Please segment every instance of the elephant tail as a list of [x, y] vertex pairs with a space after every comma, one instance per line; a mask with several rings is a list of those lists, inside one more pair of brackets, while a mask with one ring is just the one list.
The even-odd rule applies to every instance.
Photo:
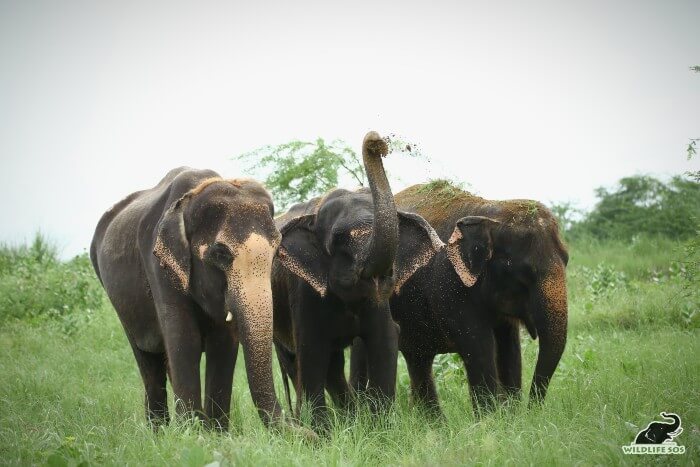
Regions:
[[285, 372], [283, 367], [281, 363], [280, 362], [280, 367], [282, 374], [283, 385], [285, 393], [286, 398], [290, 412], [291, 414], [292, 412], [292, 406], [290, 390], [289, 383], [289, 375]]
[[290, 377], [289, 373], [287, 369], [290, 367], [291, 361], [291, 357], [286, 354], [285, 350], [276, 344], [275, 346], [279, 365], [282, 376], [282, 380], [286, 398], [288, 405], [290, 413], [294, 416], [291, 399], [291, 395], [289, 381]]
[[98, 263], [97, 258], [97, 239], [93, 237], [92, 243], [91, 241], [89, 256], [95, 272], [98, 279], [102, 285], [104, 285], [102, 281]]

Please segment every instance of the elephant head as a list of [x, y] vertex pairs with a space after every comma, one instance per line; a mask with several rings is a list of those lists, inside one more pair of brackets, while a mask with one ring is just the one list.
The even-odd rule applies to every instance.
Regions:
[[568, 253], [559, 238], [555, 220], [542, 217], [529, 223], [500, 221], [493, 218], [481, 216], [468, 216], [458, 220], [447, 245], [447, 256], [465, 287], [476, 287], [480, 298], [493, 313], [522, 322], [533, 339], [539, 338], [539, 353], [531, 389], [531, 402], [542, 400], [565, 347], [567, 330], [567, 301], [565, 268], [568, 261]]
[[387, 301], [393, 285], [393, 268], [398, 242], [398, 219], [392, 193], [381, 160], [388, 152], [387, 143], [375, 132], [370, 132], [364, 138], [362, 150], [364, 164], [370, 188], [353, 192], [341, 189], [334, 190], [319, 200], [313, 213], [299, 216], [281, 227], [283, 238], [278, 254], [281, 263], [290, 271], [300, 277], [324, 298], [329, 292], [347, 302], [369, 299], [375, 302], [379, 299]]
[[173, 203], [160, 220], [153, 252], [176, 287], [191, 298], [217, 325], [228, 326], [233, 337], [242, 343], [251, 395], [263, 420], [266, 424], [281, 417], [280, 406], [275, 395], [272, 374], [272, 298], [270, 280], [272, 259], [281, 237], [274, 224], [272, 200], [264, 188], [253, 180], [224, 180], [218, 177], [205, 180]]

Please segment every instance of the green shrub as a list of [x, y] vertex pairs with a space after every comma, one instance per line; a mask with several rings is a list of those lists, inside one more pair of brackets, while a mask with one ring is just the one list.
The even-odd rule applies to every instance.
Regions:
[[64, 262], [58, 259], [56, 248], [38, 233], [30, 246], [11, 247], [5, 246], [0, 247], [0, 322], [12, 319], [30, 320], [51, 319], [58, 323], [65, 332], [69, 334], [75, 331], [83, 321], [89, 320], [91, 315], [102, 303], [103, 293], [87, 254], [79, 255], [68, 261]]
[[602, 297], [609, 294], [615, 290], [627, 287], [629, 282], [625, 273], [616, 269], [610, 265], [605, 263], [600, 263], [595, 269], [582, 268], [581, 272], [587, 280], [588, 284], [588, 289], [591, 293], [594, 299]]
[[684, 254], [681, 261], [682, 267], [682, 273], [687, 282], [688, 289], [696, 293], [700, 288], [700, 227], [699, 225], [697, 235], [689, 240], [684, 246]]

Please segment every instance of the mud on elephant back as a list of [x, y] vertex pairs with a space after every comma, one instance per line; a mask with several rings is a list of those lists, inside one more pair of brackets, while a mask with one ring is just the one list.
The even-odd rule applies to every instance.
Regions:
[[[122, 323], [143, 379], [147, 417], [156, 427], [169, 420], [166, 390], [166, 373], [172, 382], [178, 414], [199, 416], [216, 429], [228, 428], [233, 374], [240, 340], [243, 348], [250, 391], [260, 416], [266, 425], [282, 426], [282, 412], [274, 390], [272, 374], [272, 299], [270, 283], [271, 264], [281, 236], [274, 224], [272, 199], [260, 183], [247, 179], [224, 180], [214, 171], [179, 168], [171, 171], [153, 188], [131, 194], [107, 211], [97, 225], [90, 251], [92, 263]], [[206, 351], [205, 396], [202, 404], [200, 376], [200, 358]]]

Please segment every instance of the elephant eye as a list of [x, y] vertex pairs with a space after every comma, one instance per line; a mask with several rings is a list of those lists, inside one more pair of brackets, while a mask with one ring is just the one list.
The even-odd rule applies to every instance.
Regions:
[[340, 245], [346, 245], [348, 242], [348, 235], [344, 232], [337, 232], [333, 234], [332, 243], [333, 245], [337, 247]]
[[206, 252], [205, 261], [209, 263], [217, 266], [221, 268], [225, 268], [229, 266], [233, 261], [233, 255], [230, 249], [224, 244], [219, 242], [215, 242]]
[[351, 253], [345, 248], [338, 248], [336, 251], [337, 256], [344, 260], [345, 261], [351, 263], [353, 259], [353, 257]]
[[218, 216], [220, 212], [220, 208], [218, 205], [212, 204], [206, 204], [200, 211], [200, 215], [205, 219], [210, 219], [214, 218]]

